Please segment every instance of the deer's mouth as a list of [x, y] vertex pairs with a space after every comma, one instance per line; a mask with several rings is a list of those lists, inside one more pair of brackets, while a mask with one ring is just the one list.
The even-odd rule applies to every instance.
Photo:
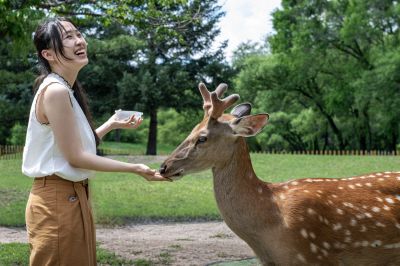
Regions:
[[184, 169], [180, 169], [178, 170], [175, 172], [174, 172], [171, 174], [164, 175], [164, 177], [167, 177], [173, 180], [177, 180], [183, 177], [184, 173]]

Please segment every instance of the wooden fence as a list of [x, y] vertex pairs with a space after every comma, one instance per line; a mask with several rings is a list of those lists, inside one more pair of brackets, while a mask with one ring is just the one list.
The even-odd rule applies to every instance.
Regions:
[[[256, 152], [258, 153], [269, 154], [291, 154], [314, 155], [340, 155], [344, 156], [347, 155], [370, 156], [400, 156], [400, 150], [394, 151], [371, 150], [367, 151], [359, 150], [315, 150], [311, 151], [307, 150], [301, 151], [276, 151], [273, 150], [269, 151]], [[0, 160], [20, 159], [22, 158], [23, 146], [5, 145], [0, 145]], [[120, 149], [98, 149], [97, 152], [100, 155], [138, 155], [144, 155], [142, 154], [138, 154], [138, 150]]]

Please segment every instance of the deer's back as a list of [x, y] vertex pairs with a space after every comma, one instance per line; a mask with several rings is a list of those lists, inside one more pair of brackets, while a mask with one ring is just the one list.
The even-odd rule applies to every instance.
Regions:
[[295, 180], [273, 185], [272, 191], [283, 220], [282, 231], [289, 250], [291, 250], [293, 261], [317, 264], [323, 262], [334, 265], [338, 264], [351, 265], [388, 265], [396, 261], [400, 266], [400, 258], [399, 254], [400, 248], [400, 172], [386, 172], [341, 179], [311, 178]]

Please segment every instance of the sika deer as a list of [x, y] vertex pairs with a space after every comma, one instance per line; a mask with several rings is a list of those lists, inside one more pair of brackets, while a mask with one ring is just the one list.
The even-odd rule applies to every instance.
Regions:
[[187, 173], [212, 168], [215, 196], [221, 214], [227, 225], [250, 246], [264, 265], [380, 265], [400, 265], [400, 172], [385, 172], [340, 179], [318, 178], [308, 178], [273, 184], [259, 180], [253, 169], [244, 137], [254, 136], [267, 124], [268, 114], [250, 115], [251, 106], [247, 104], [238, 105], [228, 114], [223, 114], [240, 96], [232, 95], [223, 100], [219, 99], [227, 88], [225, 84], [220, 85], [214, 92], [210, 93], [203, 83], [198, 87], [203, 97], [205, 114], [203, 120], [195, 127], [187, 138], [165, 161], [160, 170], [164, 176], [177, 179]]

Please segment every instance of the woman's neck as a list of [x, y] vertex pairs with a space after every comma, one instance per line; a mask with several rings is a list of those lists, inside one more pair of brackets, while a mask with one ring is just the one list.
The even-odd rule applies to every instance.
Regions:
[[78, 72], [71, 71], [67, 71], [57, 67], [53, 67], [52, 70], [52, 72], [58, 75], [64, 79], [68, 84], [71, 88], [72, 88], [77, 78]]

